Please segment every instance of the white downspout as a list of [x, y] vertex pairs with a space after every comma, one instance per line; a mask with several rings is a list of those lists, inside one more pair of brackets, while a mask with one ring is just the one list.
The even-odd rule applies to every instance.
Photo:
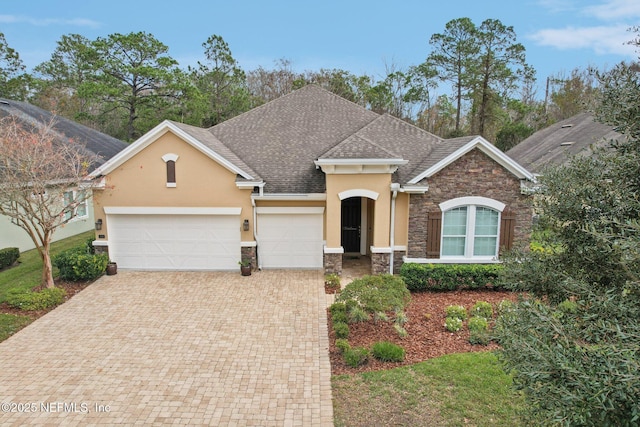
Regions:
[[389, 272], [392, 276], [394, 272], [394, 254], [395, 238], [394, 240], [395, 232], [395, 217], [396, 199], [400, 185], [397, 183], [391, 183], [392, 197], [391, 205], [390, 242], [390, 261]]
[[258, 240], [257, 227], [257, 220], [256, 205], [255, 200], [252, 196], [251, 200], [253, 216], [253, 233], [254, 239], [256, 242], [256, 255], [258, 263], [258, 270], [262, 270], [261, 258], [259, 254], [260, 250], [260, 245]]

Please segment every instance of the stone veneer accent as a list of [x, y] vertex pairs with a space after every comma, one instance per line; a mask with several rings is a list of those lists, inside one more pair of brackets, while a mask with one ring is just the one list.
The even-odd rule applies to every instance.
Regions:
[[394, 270], [394, 275], [400, 274], [400, 270], [403, 264], [403, 258], [406, 254], [406, 252], [404, 251], [395, 251], [394, 254], [394, 265], [393, 272]]
[[428, 184], [429, 190], [424, 194], [410, 194], [409, 219], [408, 256], [414, 258], [426, 258], [427, 226], [428, 212], [438, 210], [441, 202], [460, 197], [471, 196], [480, 196], [490, 198], [505, 203], [507, 209], [515, 213], [516, 217], [514, 240], [514, 246], [521, 244], [528, 239], [532, 223], [531, 196], [521, 194], [520, 180], [510, 172], [494, 161], [483, 152], [476, 148], [460, 158], [430, 178], [423, 180], [420, 184]]
[[389, 253], [371, 253], [371, 274], [375, 275], [380, 274], [389, 273], [390, 260], [391, 254]]
[[108, 246], [104, 245], [101, 245], [97, 246], [93, 246], [95, 254], [109, 254]]
[[251, 262], [252, 269], [255, 270], [258, 268], [257, 257], [256, 252], [256, 248], [255, 246], [251, 246], [249, 247], [241, 247], [241, 259], [244, 260], [249, 259]]
[[342, 271], [342, 259], [343, 253], [324, 253], [323, 264], [324, 262], [324, 268], [325, 274], [334, 274], [341, 275]]

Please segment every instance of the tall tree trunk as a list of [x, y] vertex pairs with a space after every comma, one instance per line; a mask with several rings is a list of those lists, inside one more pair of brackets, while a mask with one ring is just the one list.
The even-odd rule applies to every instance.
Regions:
[[53, 270], [50, 253], [50, 237], [51, 236], [47, 235], [44, 240], [43, 247], [39, 250], [43, 264], [42, 283], [46, 288], [53, 288], [55, 285], [53, 275]]

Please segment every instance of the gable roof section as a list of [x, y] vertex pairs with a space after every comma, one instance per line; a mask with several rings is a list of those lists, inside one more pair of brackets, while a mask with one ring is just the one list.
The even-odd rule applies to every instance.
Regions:
[[60, 116], [57, 116], [45, 110], [30, 104], [23, 102], [0, 99], [0, 117], [14, 116], [24, 124], [29, 126], [40, 127], [47, 125], [53, 120], [53, 129], [56, 133], [57, 139], [61, 142], [72, 140], [79, 143], [84, 144], [86, 150], [98, 156], [97, 166], [101, 165], [127, 147], [126, 143], [110, 136]]
[[108, 174], [140, 152], [167, 132], [171, 132], [210, 158], [217, 162], [230, 171], [239, 175], [246, 180], [253, 181], [260, 181], [260, 177], [256, 174], [241, 161], [212, 135], [203, 129], [192, 126], [165, 120], [133, 143], [99, 168], [92, 172], [90, 176], [95, 177]]
[[614, 131], [612, 126], [596, 122], [592, 113], [581, 113], [577, 115], [554, 124], [533, 134], [508, 151], [507, 154], [532, 172], [539, 173], [547, 166], [564, 164], [574, 155], [589, 155], [592, 151], [592, 145], [602, 146], [612, 139], [620, 139], [622, 135]]
[[530, 172], [486, 140], [480, 136], [468, 136], [466, 137], [455, 138], [444, 141], [427, 161], [420, 166], [426, 168], [409, 180], [409, 184], [416, 184], [425, 178], [429, 178], [461, 157], [472, 150], [477, 148], [483, 152], [518, 178], [534, 181], [534, 176]]
[[261, 176], [266, 182], [265, 191], [272, 193], [321, 193], [325, 191], [325, 175], [317, 169], [313, 161], [377, 118], [379, 115], [315, 85], [308, 85], [291, 93], [212, 127], [208, 130], [213, 135]]

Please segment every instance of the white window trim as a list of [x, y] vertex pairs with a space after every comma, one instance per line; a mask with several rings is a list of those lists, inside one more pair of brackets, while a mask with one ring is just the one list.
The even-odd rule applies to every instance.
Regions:
[[[446, 262], [467, 262], [472, 261], [485, 262], [489, 262], [497, 260], [498, 256], [500, 236], [501, 214], [504, 210], [506, 206], [504, 203], [488, 198], [477, 196], [468, 196], [449, 200], [439, 204], [442, 214], [440, 250], [440, 259]], [[493, 210], [498, 211], [496, 243], [495, 254], [491, 256], [473, 256], [475, 237], [476, 213], [476, 207], [485, 207]], [[448, 211], [460, 207], [467, 207], [467, 219], [465, 239], [465, 256], [456, 255], [452, 256], [443, 255], [442, 252], [445, 235], [444, 234], [445, 214]]]
[[[166, 163], [170, 161], [174, 161], [174, 167], [179, 157], [180, 156], [174, 153], [168, 153], [162, 156], [162, 160]], [[166, 187], [169, 188], [177, 188], [176, 182], [166, 182]], [[174, 177], [175, 180], [178, 177]], [[174, 169], [174, 173], [175, 175], [175, 171]]]
[[[87, 219], [89, 216], [89, 210], [88, 199], [83, 200], [83, 201], [73, 208], [71, 216], [68, 220], [65, 218], [65, 223], [73, 222], [79, 220]], [[70, 190], [63, 192], [63, 203], [65, 208], [67, 205], [65, 198], [66, 193], [72, 193], [72, 204], [76, 200], [78, 192], [74, 190]], [[78, 208], [83, 204], [85, 208], [84, 211], [84, 215], [78, 215]], [[65, 210], [64, 215], [66, 216], [66, 208]]]

